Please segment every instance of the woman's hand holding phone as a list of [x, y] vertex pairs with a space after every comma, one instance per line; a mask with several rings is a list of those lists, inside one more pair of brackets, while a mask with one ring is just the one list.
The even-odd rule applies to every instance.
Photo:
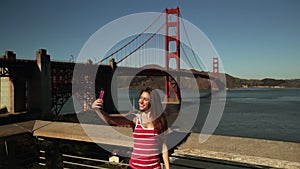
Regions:
[[92, 108], [95, 109], [102, 109], [103, 108], [103, 104], [104, 90], [101, 89], [99, 96], [99, 98], [93, 102], [95, 103], [92, 104]]
[[92, 105], [92, 108], [95, 109], [102, 109], [103, 105], [103, 100], [102, 99], [98, 99], [94, 101]]

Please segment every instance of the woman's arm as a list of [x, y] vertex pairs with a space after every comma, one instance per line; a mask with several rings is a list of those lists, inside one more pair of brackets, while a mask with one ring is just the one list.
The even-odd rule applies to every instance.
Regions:
[[[135, 122], [135, 118], [133, 121], [126, 118], [121, 115], [116, 116], [112, 116], [104, 111], [103, 110], [102, 108], [103, 104], [103, 100], [101, 99], [96, 99], [92, 105], [92, 107], [100, 118], [108, 124], [116, 126], [132, 126], [130, 127], [134, 126]], [[129, 111], [126, 115], [129, 115], [133, 113], [133, 112]]]
[[162, 155], [164, 163], [166, 169], [170, 169], [170, 165], [169, 158], [168, 148], [165, 140], [162, 145]]
[[113, 125], [117, 125], [119, 124], [115, 121], [113, 119], [108, 113], [104, 112], [102, 108], [103, 104], [103, 100], [102, 99], [98, 99], [94, 101], [92, 105], [92, 107], [101, 119], [107, 123]]

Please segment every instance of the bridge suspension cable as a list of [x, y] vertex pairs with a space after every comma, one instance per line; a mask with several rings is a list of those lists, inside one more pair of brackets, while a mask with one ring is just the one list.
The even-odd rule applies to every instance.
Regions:
[[[126, 56], [125, 56], [115, 63], [117, 63], [118, 64], [123, 61], [131, 55], [146, 45], [150, 40], [154, 38], [154, 37], [162, 28], [165, 24], [161, 25], [161, 27], [146, 40], [140, 45], [139, 45], [134, 49], [132, 51], [132, 48], [134, 48], [129, 46], [130, 45], [134, 43], [132, 42], [139, 41], [140, 37], [145, 34], [145, 32], [151, 28], [161, 17], [164, 14], [165, 10], [162, 11], [160, 15], [156, 17], [152, 23], [148, 26], [146, 27], [144, 31], [138, 34], [132, 39], [124, 45], [113, 52], [96, 63], [97, 64], [99, 64], [116, 54], [116, 53], [121, 52], [121, 56], [122, 55], [126, 54]], [[192, 47], [191, 41], [190, 41], [185, 24], [183, 21], [182, 16], [182, 14], [179, 14], [182, 24], [184, 32], [185, 36], [186, 34], [187, 41], [189, 46], [188, 47], [191, 51], [192, 55], [191, 56], [193, 57], [188, 57], [188, 53], [185, 48], [186, 47], [184, 44], [180, 43], [180, 48], [181, 46], [182, 51], [185, 56], [187, 63], [191, 68], [195, 69], [195, 67], [197, 67], [201, 69], [203, 69], [203, 66], [199, 63], [199, 59], [196, 55]], [[128, 47], [130, 48], [129, 51], [125, 48]], [[131, 53], [127, 54], [126, 53], [127, 53], [126, 50]], [[173, 20], [170, 18], [169, 18], [169, 19]], [[175, 29], [174, 26], [173, 29]]]
[[145, 41], [139, 46], [134, 50], [124, 57], [115, 63], [117, 63], [117, 64], [121, 62], [131, 55], [132, 54], [138, 50], [142, 47], [154, 37], [165, 25], [165, 24], [166, 23], [162, 24], [158, 30], [154, 33]]
[[[199, 66], [199, 68], [203, 68], [202, 67], [199, 62], [194, 51], [188, 35], [185, 25], [182, 19], [183, 18], [181, 13], [180, 12], [180, 17], [182, 25], [183, 25], [184, 31], [186, 35], [189, 47], [191, 48], [192, 53], [193, 57], [196, 62], [197, 66]], [[193, 65], [190, 63], [192, 63], [187, 55], [184, 48], [183, 47], [181, 42], [181, 46], [184, 53], [186, 57], [188, 62], [192, 67], [194, 69], [195, 69]]]
[[[159, 16], [147, 27], [144, 31], [140, 33], [134, 38], [127, 43], [123, 46], [115, 51], [109, 55], [105, 57], [96, 63], [97, 64], [98, 64], [104, 61], [120, 51], [132, 43], [136, 40], [142, 35], [151, 27], [152, 27], [153, 24], [156, 23], [163, 14], [165, 10], [163, 10]], [[131, 54], [134, 52], [130, 53]]]
[[[185, 31], [185, 35], [186, 34], [189, 45], [189, 48], [192, 50], [194, 58], [195, 59], [197, 64], [199, 65], [197, 66], [200, 66], [197, 59], [196, 58], [190, 42], [185, 26], [183, 20], [182, 22], [182, 18], [181, 14], [179, 14], [181, 18], [180, 17], [181, 21], [182, 25], [183, 23], [183, 27]], [[185, 50], [184, 46], [181, 42], [180, 45], [180, 46], [182, 50], [187, 62], [188, 62], [188, 65], [192, 67], [194, 70], [195, 68], [188, 56], [186, 51]], [[169, 20], [172, 20], [172, 18], [173, 17], [169, 16]], [[173, 27], [173, 31], [175, 32], [176, 31], [175, 27]]]
[[[191, 64], [192, 66], [192, 64], [188, 57], [187, 56], [187, 55], [184, 48], [183, 49], [182, 43], [180, 43], [180, 47], [181, 47], [184, 54], [187, 59], [187, 60], [190, 66]], [[174, 26], [173, 29], [175, 31], [176, 31]], [[171, 17], [168, 18], [171, 20]], [[180, 14], [180, 16], [181, 16], [181, 15]]]

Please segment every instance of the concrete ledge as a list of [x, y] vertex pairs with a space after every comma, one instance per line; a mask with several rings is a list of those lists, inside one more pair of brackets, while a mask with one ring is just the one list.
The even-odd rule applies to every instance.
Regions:
[[266, 140], [246, 138], [212, 135], [205, 143], [199, 144], [199, 137], [200, 135], [196, 133], [192, 133], [186, 142], [179, 147], [174, 153], [185, 155], [191, 155], [224, 160], [233, 161], [252, 164], [283, 168], [300, 168], [300, 144], [296, 143]]
[[24, 122], [11, 124], [0, 126], [0, 140], [3, 139], [5, 139], [16, 136], [17, 135], [27, 134], [32, 133], [32, 129], [35, 123], [35, 121], [27, 121], [29, 122]]
[[[300, 168], [300, 144], [296, 143], [277, 141], [235, 137], [213, 135], [205, 142], [200, 145], [199, 140], [200, 134], [196, 133], [192, 133], [187, 140], [175, 150], [175, 154], [203, 157], [219, 160], [223, 160], [266, 166], [284, 168]], [[25, 133], [33, 133], [33, 136], [60, 139], [106, 144], [116, 146], [129, 147], [133, 146], [132, 132], [131, 128], [116, 127], [97, 125], [73, 123], [57, 122], [53, 122], [36, 120], [22, 123], [1, 126], [2, 136], [8, 136], [14, 133], [14, 134]], [[7, 132], [12, 132], [8, 135]]]
[[129, 128], [118, 127], [114, 127], [101, 125], [83, 124], [75, 123], [57, 122], [53, 122], [41, 121], [37, 120], [35, 124], [33, 136], [41, 137], [45, 137], [59, 139], [72, 140], [76, 141], [91, 142], [102, 144], [108, 144], [116, 146], [133, 147], [133, 142], [132, 135]]
[[267, 166], [279, 168], [299, 169], [300, 168], [300, 164], [299, 162], [295, 162], [283, 160], [266, 158], [262, 157], [250, 156], [237, 154], [229, 153], [218, 152], [203, 150], [197, 149], [193, 149], [195, 150], [183, 150], [175, 151], [177, 152], [175, 154], [179, 153], [179, 155], [183, 155], [196, 156], [209, 158], [218, 160], [224, 160], [236, 162], [251, 164], [256, 165]]

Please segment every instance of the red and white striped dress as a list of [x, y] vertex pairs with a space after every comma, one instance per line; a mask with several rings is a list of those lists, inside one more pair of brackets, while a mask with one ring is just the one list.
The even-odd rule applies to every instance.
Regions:
[[141, 122], [141, 120], [140, 115], [137, 115], [136, 124], [133, 134], [134, 144], [133, 150], [130, 161], [130, 167], [134, 169], [161, 169], [159, 151], [160, 141], [157, 130], [153, 128], [144, 128]]

